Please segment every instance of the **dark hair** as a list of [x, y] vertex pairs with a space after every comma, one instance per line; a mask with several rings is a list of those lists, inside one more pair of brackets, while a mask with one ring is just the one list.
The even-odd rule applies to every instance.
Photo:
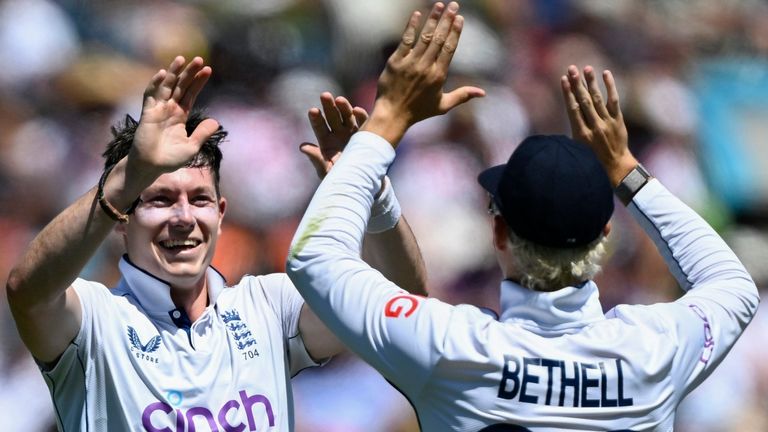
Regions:
[[[102, 155], [105, 159], [105, 169], [115, 165], [123, 158], [128, 155], [133, 142], [138, 122], [129, 115], [126, 115], [124, 120], [111, 127], [113, 139], [109, 142], [105, 151]], [[220, 178], [220, 167], [222, 155], [219, 145], [229, 133], [220, 126], [218, 130], [202, 145], [198, 153], [187, 163], [185, 167], [209, 167], [213, 173], [216, 192], [220, 194], [219, 186]], [[186, 124], [186, 129], [188, 136], [204, 120], [209, 118], [203, 110], [195, 109], [190, 112]]]

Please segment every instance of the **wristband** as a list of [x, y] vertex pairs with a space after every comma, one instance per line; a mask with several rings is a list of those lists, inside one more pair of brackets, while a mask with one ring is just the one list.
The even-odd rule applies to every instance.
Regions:
[[106, 215], [111, 219], [122, 224], [128, 223], [129, 219], [129, 215], [133, 213], [135, 209], [141, 201], [140, 197], [135, 200], [127, 210], [123, 214], [119, 211], [110, 203], [106, 199], [104, 195], [104, 187], [109, 174], [116, 165], [111, 165], [106, 167], [99, 181], [97, 191], [97, 200], [99, 205]]
[[652, 176], [650, 174], [639, 162], [622, 180], [615, 189], [615, 193], [624, 205], [628, 205], [640, 189], [649, 181]]
[[396, 225], [400, 218], [401, 214], [400, 204], [395, 195], [394, 190], [388, 177], [386, 175], [382, 182], [382, 189], [379, 197], [374, 202], [371, 210], [371, 214], [366, 229], [368, 233], [380, 233], [391, 229]]

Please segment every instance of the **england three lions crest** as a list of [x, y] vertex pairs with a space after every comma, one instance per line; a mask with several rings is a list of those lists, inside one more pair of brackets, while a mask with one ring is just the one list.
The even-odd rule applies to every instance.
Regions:
[[221, 314], [220, 315], [236, 347], [241, 351], [249, 353], [251, 357], [258, 356], [259, 354], [256, 346], [257, 342], [253, 337], [252, 333], [245, 322], [241, 318], [239, 313], [236, 309], [232, 309]]

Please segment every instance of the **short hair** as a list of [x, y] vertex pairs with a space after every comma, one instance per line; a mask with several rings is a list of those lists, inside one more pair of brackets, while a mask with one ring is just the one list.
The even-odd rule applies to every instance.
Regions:
[[[129, 115], [126, 115], [123, 121], [112, 126], [111, 131], [113, 138], [108, 144], [106, 149], [102, 155], [105, 159], [105, 169], [115, 165], [123, 158], [129, 154], [134, 138], [135, 133], [139, 123]], [[201, 147], [198, 153], [187, 163], [185, 167], [209, 167], [214, 175], [214, 182], [216, 193], [220, 195], [219, 185], [220, 181], [220, 165], [223, 157], [219, 146], [229, 133], [220, 125], [217, 131], [212, 134]], [[186, 131], [189, 136], [201, 122], [209, 118], [202, 109], [194, 109], [190, 113], [186, 122]]]
[[510, 231], [511, 254], [513, 257], [515, 269], [520, 277], [519, 283], [526, 288], [537, 291], [555, 291], [568, 286], [575, 286], [594, 277], [601, 269], [600, 262], [606, 250], [607, 237], [603, 234], [587, 245], [577, 248], [554, 248], [539, 245], [521, 238]]
[[[535, 291], [555, 291], [568, 286], [574, 286], [591, 279], [601, 270], [600, 262], [606, 250], [607, 237], [602, 234], [596, 239], [584, 246], [575, 248], [560, 248], [543, 246], [517, 236], [510, 228], [508, 234], [514, 267], [518, 277], [520, 285]], [[489, 214], [500, 215], [492, 199], [489, 205]]]

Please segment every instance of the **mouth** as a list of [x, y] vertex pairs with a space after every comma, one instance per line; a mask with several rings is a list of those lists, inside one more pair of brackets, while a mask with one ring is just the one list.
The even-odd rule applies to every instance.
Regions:
[[159, 245], [164, 249], [168, 251], [175, 252], [180, 252], [196, 248], [196, 247], [202, 243], [202, 241], [193, 239], [181, 239], [177, 240], [173, 239], [159, 241]]

